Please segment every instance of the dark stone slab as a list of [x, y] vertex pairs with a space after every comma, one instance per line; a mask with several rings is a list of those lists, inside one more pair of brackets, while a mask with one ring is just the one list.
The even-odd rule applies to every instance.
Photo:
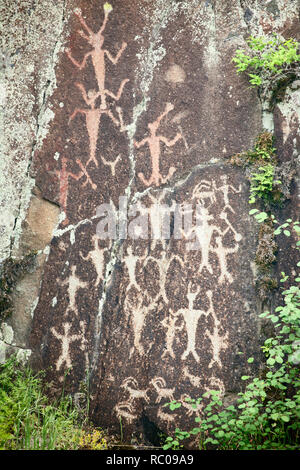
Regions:
[[[68, 38], [56, 69], [57, 87], [50, 101], [54, 114], [47, 135], [35, 152], [32, 173], [43, 198], [59, 204], [61, 211], [60, 221], [54, 233], [33, 320], [30, 346], [39, 365], [45, 369], [54, 390], [59, 390], [64, 382], [66, 390], [75, 393], [88, 376], [90, 383], [92, 416], [97, 424], [118, 430], [121, 418], [127, 435], [151, 422], [165, 433], [176, 425], [185, 427], [191, 419], [191, 405], [184, 404], [183, 412], [171, 414], [162, 406], [165, 402], [189, 395], [195, 397], [209, 389], [219, 389], [223, 394], [237, 393], [241, 388], [240, 376], [248, 370], [247, 357], [255, 356], [254, 368], [258, 366], [259, 334], [254, 262], [258, 228], [248, 214], [248, 185], [242, 171], [227, 164], [227, 157], [252, 147], [261, 126], [261, 110], [257, 94], [248, 84], [246, 77], [237, 76], [231, 59], [237, 47], [243, 44], [247, 28], [239, 2], [212, 2], [114, 1], [112, 5], [93, 1], [78, 1], [75, 10], [69, 6]], [[99, 239], [100, 205], [112, 208], [113, 221], [119, 207], [120, 197], [126, 197], [131, 212], [128, 216], [128, 236]], [[149, 226], [144, 238], [132, 238], [139, 228], [137, 215], [145, 213], [157, 203], [177, 207], [170, 219], [170, 236], [161, 241], [155, 214], [152, 237]], [[196, 228], [182, 236], [178, 222], [178, 210], [189, 203]]]

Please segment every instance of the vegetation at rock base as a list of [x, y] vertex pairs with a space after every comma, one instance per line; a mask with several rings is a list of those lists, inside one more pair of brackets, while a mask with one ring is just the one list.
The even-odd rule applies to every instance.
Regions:
[[28, 366], [23, 366], [12, 356], [5, 364], [0, 365], [0, 449], [5, 450], [76, 450], [80, 449], [103, 450], [107, 448], [107, 441], [103, 431], [94, 428], [81, 418], [79, 410], [75, 407], [71, 397], [62, 395], [57, 401], [51, 403], [44, 392], [42, 373], [34, 374]]

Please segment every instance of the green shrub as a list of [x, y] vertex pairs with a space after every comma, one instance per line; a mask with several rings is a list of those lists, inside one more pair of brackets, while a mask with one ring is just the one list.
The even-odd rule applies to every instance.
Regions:
[[70, 397], [63, 397], [50, 405], [48, 398], [42, 393], [42, 374], [34, 374], [29, 367], [25, 367], [18, 364], [15, 358], [10, 358], [6, 363], [0, 366], [0, 449], [50, 450], [57, 449], [77, 449], [79, 445], [81, 426], [79, 422], [77, 409], [73, 405]]
[[249, 77], [249, 81], [252, 86], [261, 88], [262, 93], [262, 98], [266, 97], [269, 91], [276, 90], [279, 82], [286, 81], [290, 76], [292, 80], [299, 76], [299, 62], [300, 58], [299, 51], [299, 44], [295, 39], [282, 40], [278, 35], [274, 34], [270, 37], [262, 36], [258, 37], [250, 36], [247, 40], [248, 50], [240, 49], [237, 50], [233, 59], [238, 73], [247, 73]]

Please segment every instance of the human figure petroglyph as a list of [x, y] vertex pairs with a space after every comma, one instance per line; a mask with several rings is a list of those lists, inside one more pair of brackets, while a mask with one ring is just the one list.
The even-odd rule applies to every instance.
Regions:
[[121, 386], [125, 391], [129, 393], [130, 397], [129, 396], [129, 401], [132, 402], [137, 399], [142, 399], [146, 401], [148, 403], [150, 399], [149, 400], [148, 394], [147, 396], [148, 391], [147, 389], [143, 390], [138, 389], [138, 384], [136, 379], [132, 377], [129, 377], [125, 379], [121, 385]]
[[54, 172], [59, 178], [59, 185], [60, 183], [59, 192], [59, 200], [60, 206], [64, 212], [66, 216], [61, 225], [67, 225], [69, 222], [67, 215], [67, 205], [69, 190], [69, 179], [71, 178], [77, 181], [81, 179], [85, 175], [88, 179], [88, 175], [86, 171], [83, 171], [83, 169], [81, 166], [81, 171], [77, 174], [72, 173], [71, 171], [67, 170], [68, 160], [66, 157], [62, 157], [61, 162], [61, 169]]
[[[99, 90], [98, 96], [101, 96], [101, 101], [100, 108], [103, 110], [107, 109], [106, 100], [106, 94], [116, 100], [118, 95], [113, 94], [111, 91], [105, 88], [105, 81], [106, 73], [105, 56], [115, 65], [117, 64], [123, 52], [127, 46], [127, 42], [123, 42], [121, 48], [115, 57], [112, 56], [109, 51], [103, 48], [104, 38], [103, 34], [107, 24], [109, 14], [112, 9], [111, 5], [105, 3], [104, 8], [104, 20], [102, 25], [98, 32], [94, 33], [86, 23], [83, 17], [80, 9], [76, 9], [75, 12], [86, 33], [80, 29], [79, 34], [92, 46], [92, 50], [86, 53], [81, 63], [80, 63], [73, 58], [69, 49], [66, 50], [67, 55], [74, 65], [81, 70], [85, 67], [88, 57], [91, 57]], [[120, 88], [124, 86], [128, 79], [122, 81], [122, 83]]]
[[[222, 236], [220, 228], [216, 225], [211, 224], [212, 221], [215, 221], [215, 216], [209, 213], [209, 211], [206, 207], [202, 206], [201, 207], [197, 207], [197, 211], [196, 215], [197, 221], [196, 225], [189, 230], [187, 234], [184, 234], [188, 240], [191, 240], [187, 244], [187, 248], [190, 250], [194, 250], [201, 249], [201, 262], [199, 268], [199, 273], [201, 273], [205, 267], [210, 274], [214, 274], [209, 260], [209, 254], [211, 250], [211, 243], [213, 235], [215, 232]], [[191, 241], [192, 235], [195, 237]]]
[[104, 254], [106, 250], [99, 247], [99, 240], [96, 234], [92, 238], [94, 249], [89, 252], [87, 256], [84, 256], [81, 251], [80, 253], [81, 257], [86, 261], [91, 261], [93, 264], [95, 268], [97, 274], [97, 278], [94, 284], [96, 288], [104, 278], [104, 273], [105, 261]]
[[126, 288], [126, 292], [127, 292], [133, 287], [135, 287], [138, 293], [141, 289], [136, 280], [136, 275], [135, 273], [138, 260], [140, 260], [140, 256], [135, 256], [133, 252], [132, 247], [128, 247], [127, 251], [127, 255], [123, 257], [123, 260], [126, 266], [128, 272], [129, 280], [128, 284]]
[[[221, 274], [218, 282], [222, 283], [227, 279], [230, 283], [234, 281], [227, 268], [227, 256], [237, 251], [239, 247], [237, 242], [241, 241], [242, 237], [233, 226], [228, 218], [228, 210], [234, 211], [230, 205], [229, 196], [229, 191], [238, 194], [241, 190], [241, 186], [238, 188], [228, 184], [227, 175], [223, 175], [221, 178], [223, 184], [218, 187], [215, 181], [211, 182], [204, 180], [199, 183], [194, 189], [192, 195], [192, 200], [197, 202], [196, 215], [196, 226], [192, 226], [188, 231], [180, 230], [187, 241], [187, 249], [192, 250], [201, 249], [201, 260], [199, 268], [199, 274], [206, 268], [209, 273], [213, 275], [213, 268], [210, 259], [210, 254], [214, 253], [218, 258]], [[222, 230], [216, 223], [216, 217], [211, 210], [211, 206], [217, 202], [217, 192], [221, 192], [223, 201], [222, 210], [218, 217], [224, 221], [226, 225]], [[232, 232], [235, 245], [229, 248], [223, 245], [223, 237], [230, 232]]]
[[169, 355], [174, 359], [175, 359], [175, 354], [173, 350], [173, 345], [174, 341], [176, 338], [179, 331], [182, 331], [183, 327], [182, 323], [180, 326], [176, 325], [178, 321], [178, 316], [172, 312], [170, 311], [163, 321], [161, 322], [162, 326], [166, 328], [166, 338], [165, 349], [162, 355], [162, 357]]
[[[131, 322], [134, 336], [133, 347], [130, 353], [130, 357], [136, 351], [141, 356], [145, 354], [145, 347], [142, 343], [141, 339], [146, 319], [150, 312], [157, 308], [157, 303], [161, 297], [166, 304], [169, 302], [165, 288], [166, 284], [168, 271], [171, 264], [174, 260], [178, 260], [183, 267], [183, 262], [178, 255], [173, 255], [169, 258], [167, 252], [162, 251], [160, 257], [149, 256], [145, 256], [144, 259], [139, 256], [135, 256], [131, 247], [128, 247], [126, 255], [123, 260], [127, 268], [129, 280], [126, 289], [126, 293], [132, 293], [126, 296], [125, 301], [125, 311]], [[150, 260], [158, 266], [159, 274], [159, 288], [155, 296], [149, 294], [138, 283], [136, 275], [137, 261], [141, 261], [141, 269], [146, 267], [146, 265]], [[173, 358], [172, 344], [175, 334], [173, 329], [172, 314], [162, 322], [168, 330], [167, 349], [164, 353], [165, 356], [168, 352]], [[173, 322], [177, 322], [176, 317]]]
[[199, 319], [203, 316], [208, 316], [213, 310], [211, 299], [211, 291], [207, 291], [206, 294], [208, 298], [210, 303], [209, 308], [205, 311], [194, 308], [194, 302], [200, 291], [200, 287], [199, 285], [195, 292], [191, 291], [192, 282], [189, 282], [188, 287], [187, 300], [188, 298], [188, 308], [178, 310], [175, 315], [182, 315], [184, 319], [186, 327], [187, 339], [187, 346], [181, 357], [182, 360], [185, 360], [190, 353], [198, 363], [200, 359], [196, 350], [196, 335], [198, 324]]
[[68, 307], [66, 313], [66, 314], [70, 311], [77, 313], [77, 309], [76, 296], [77, 292], [80, 288], [84, 289], [84, 288], [88, 287], [88, 283], [81, 280], [80, 279], [76, 274], [77, 267], [74, 264], [71, 268], [71, 275], [60, 284], [64, 285], [68, 285], [68, 296], [69, 300]]
[[238, 245], [237, 245], [233, 248], [224, 247], [222, 243], [222, 239], [219, 235], [215, 240], [216, 247], [212, 248], [211, 251], [213, 251], [217, 255], [219, 262], [220, 271], [221, 271], [218, 281], [220, 284], [224, 283], [227, 278], [228, 283], [232, 283], [234, 279], [232, 275], [228, 272], [227, 263], [227, 256], [234, 253], [238, 251]]
[[240, 184], [238, 189], [236, 188], [232, 185], [228, 184], [228, 175], [222, 175], [220, 178], [222, 182], [222, 186], [216, 187], [215, 182], [213, 183], [216, 191], [222, 191], [224, 204], [223, 209], [223, 211], [227, 209], [227, 208], [234, 213], [235, 212], [231, 206], [230, 202], [229, 201], [229, 193], [231, 192], [235, 194], [237, 194], [241, 193], [241, 184]]
[[151, 380], [151, 384], [155, 389], [157, 394], [156, 403], [160, 403], [163, 399], [165, 399], [173, 402], [174, 398], [175, 387], [171, 389], [172, 388], [167, 388], [165, 379], [161, 377], [155, 377]]
[[[145, 305], [143, 305], [144, 301], [143, 295], [142, 297], [141, 294], [139, 299], [135, 298], [135, 302], [130, 301], [128, 302], [126, 297], [125, 309], [126, 313], [131, 319], [133, 329], [134, 339], [133, 346], [130, 352], [130, 358], [136, 351], [141, 356], [145, 356], [145, 348], [141, 340], [145, 321], [147, 316], [155, 306], [155, 302]], [[151, 346], [151, 344], [148, 344], [148, 350]]]
[[175, 166], [170, 168], [167, 176], [164, 178], [160, 172], [160, 142], [163, 142], [167, 147], [171, 147], [175, 145], [178, 140], [182, 139], [181, 133], [177, 133], [173, 139], [169, 140], [165, 137], [161, 135], [156, 134], [159, 127], [161, 121], [174, 107], [171, 103], [167, 103], [164, 112], [153, 122], [148, 124], [150, 135], [139, 142], [134, 141], [134, 145], [139, 148], [147, 144], [149, 148], [152, 165], [152, 174], [148, 180], [144, 176], [141, 172], [138, 176], [144, 184], [145, 186], [149, 186], [153, 184], [156, 186], [163, 184], [173, 175], [176, 170]]
[[[112, 121], [117, 127], [121, 127], [123, 131], [123, 124], [122, 111], [120, 107], [116, 107], [119, 115], [119, 120], [115, 118], [115, 117], [110, 109], [96, 108], [96, 101], [100, 93], [93, 90], [89, 90], [88, 95], [86, 92], [82, 84], [76, 82], [76, 86], [80, 89], [84, 100], [87, 105], [91, 109], [86, 109], [76, 108], [70, 117], [70, 121], [74, 119], [78, 115], [76, 114], [81, 114], [85, 115], [86, 126], [89, 138], [90, 156], [86, 164], [87, 167], [90, 162], [94, 162], [95, 166], [98, 167], [98, 161], [96, 157], [96, 152], [99, 129], [100, 125], [101, 115], [106, 114]], [[117, 100], [119, 99], [122, 93], [125, 82], [121, 86], [118, 93], [115, 98]]]
[[[213, 332], [206, 331], [206, 334], [210, 339], [212, 345], [213, 355], [208, 367], [211, 368], [216, 362], [221, 368], [221, 362], [220, 355], [221, 351], [227, 348], [228, 344], [228, 332], [222, 335], [220, 334], [221, 324], [216, 315], [213, 308], [211, 307], [210, 312], [213, 318], [214, 322]], [[206, 293], [209, 299], [211, 305], [212, 307], [212, 293], [210, 290]]]
[[[76, 334], [70, 335], [71, 323], [67, 322], [63, 325], [64, 333], [62, 334], [58, 333], [54, 327], [50, 328], [50, 330], [54, 337], [60, 341], [61, 345], [61, 354], [59, 358], [56, 363], [56, 370], [59, 371], [64, 363], [64, 368], [67, 369], [71, 367], [72, 363], [70, 355], [70, 345], [74, 342], [78, 341], [82, 342], [82, 334]], [[83, 327], [83, 322], [80, 322], [80, 326]], [[82, 349], [82, 344], [79, 348]]]

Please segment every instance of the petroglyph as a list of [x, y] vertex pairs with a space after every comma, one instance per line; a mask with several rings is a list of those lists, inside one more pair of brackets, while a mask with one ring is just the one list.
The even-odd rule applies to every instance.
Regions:
[[212, 252], [216, 253], [217, 257], [218, 257], [221, 273], [219, 277], [219, 283], [223, 284], [222, 283], [226, 280], [230, 283], [232, 283], [234, 279], [232, 275], [228, 272], [227, 265], [227, 256], [238, 251], [238, 246], [233, 247], [235, 248], [228, 248], [227, 246], [225, 250], [222, 244], [222, 239], [219, 235], [215, 240], [216, 247], [211, 249]]
[[189, 401], [190, 398], [188, 394], [182, 394], [179, 400], [184, 408], [188, 411], [186, 412], [188, 416], [192, 416], [195, 414], [198, 416], [202, 407], [202, 404], [194, 404], [190, 402]]
[[[107, 3], [104, 6], [104, 21], [98, 32], [94, 33], [83, 18], [82, 13], [80, 9], [76, 9], [75, 12], [83, 28], [79, 33], [92, 47], [92, 50], [85, 54], [81, 63], [76, 60], [72, 55], [70, 49], [66, 49], [67, 55], [73, 64], [81, 70], [86, 66], [87, 59], [90, 57], [93, 65], [98, 87], [98, 90], [89, 90], [87, 93], [84, 87], [80, 82], [75, 84], [81, 92], [84, 101], [89, 109], [76, 108], [70, 117], [70, 121], [74, 119], [78, 114], [84, 114], [86, 127], [89, 138], [90, 154], [86, 167], [92, 162], [98, 168], [98, 161], [96, 157], [96, 151], [101, 117], [104, 113], [109, 117], [116, 126], [119, 127], [122, 133], [125, 129], [121, 107], [117, 106], [116, 109], [119, 119], [117, 119], [107, 105], [106, 98], [108, 96], [112, 98], [115, 102], [119, 101], [122, 95], [125, 84], [130, 80], [126, 78], [122, 81], [116, 94], [106, 88], [105, 87], [106, 71], [105, 56], [116, 66], [123, 52], [127, 46], [127, 43], [123, 42], [122, 47], [114, 58], [109, 51], [103, 48], [104, 38], [104, 33], [107, 23], [109, 14], [112, 10], [112, 6]], [[110, 165], [113, 177], [114, 175], [116, 161]], [[100, 96], [100, 106], [96, 108], [96, 102]], [[104, 157], [101, 157], [104, 164], [108, 164]]]
[[[189, 229], [187, 233], [182, 232], [185, 238], [193, 241], [187, 241], [187, 248], [190, 250], [201, 250], [201, 262], [199, 268], [199, 273], [202, 273], [205, 269], [211, 274], [213, 274], [213, 268], [210, 258], [210, 253], [214, 253], [217, 257], [220, 271], [218, 282], [221, 284], [225, 282], [232, 283], [233, 279], [232, 275], [228, 272], [227, 260], [227, 256], [237, 252], [239, 247], [238, 243], [243, 238], [235, 229], [228, 218], [228, 211], [235, 212], [230, 203], [229, 198], [229, 193], [238, 194], [241, 190], [241, 186], [237, 189], [233, 186], [228, 184], [227, 175], [221, 176], [222, 186], [217, 186], [215, 181], [211, 181], [203, 180], [193, 189], [192, 200], [198, 203], [196, 211], [196, 225]], [[222, 230], [216, 223], [216, 219], [215, 215], [210, 208], [220, 200], [218, 193], [221, 193], [222, 203], [222, 207], [219, 216], [225, 223], [226, 228]], [[223, 237], [230, 232], [233, 234], [234, 247], [229, 247], [223, 245]]]
[[[70, 347], [71, 343], [79, 341], [81, 343], [80, 348], [81, 349], [84, 347], [82, 346], [84, 334], [76, 334], [70, 335], [71, 323], [67, 322], [63, 325], [64, 334], [59, 334], [53, 326], [50, 330], [55, 338], [59, 340], [61, 345], [61, 354], [59, 358], [56, 363], [56, 370], [59, 371], [64, 364], [64, 369], [69, 369], [72, 365]], [[80, 322], [81, 329], [85, 328], [84, 327], [84, 323]]]
[[163, 353], [162, 357], [169, 355], [174, 359], [175, 359], [175, 354], [173, 350], [173, 344], [178, 332], [183, 330], [183, 325], [177, 325], [178, 321], [178, 316], [172, 312], [170, 311], [161, 323], [164, 328], [165, 326], [166, 330], [166, 338], [165, 349]]
[[228, 347], [228, 331], [224, 335], [220, 334], [221, 327], [221, 323], [218, 318], [212, 307], [212, 293], [210, 290], [206, 293], [209, 299], [211, 307], [210, 312], [213, 318], [214, 322], [213, 332], [206, 331], [206, 335], [210, 338], [212, 346], [213, 356], [208, 367], [210, 368], [216, 363], [221, 367], [222, 363], [221, 362], [220, 355], [221, 351]]
[[55, 171], [56, 176], [58, 174], [60, 187], [59, 190], [59, 202], [62, 209], [66, 216], [62, 223], [63, 225], [67, 225], [69, 222], [67, 215], [67, 206], [69, 190], [69, 178], [75, 179], [77, 181], [81, 179], [84, 174], [88, 179], [89, 177], [85, 170], [81, 167], [82, 171], [77, 174], [72, 173], [72, 172], [67, 170], [68, 160], [66, 157], [62, 157], [61, 162], [61, 169]]
[[164, 112], [153, 122], [148, 124], [150, 135], [139, 142], [134, 141], [134, 145], [138, 148], [142, 147], [147, 144], [149, 148], [152, 165], [152, 173], [148, 181], [141, 172], [138, 176], [144, 184], [146, 186], [150, 186], [153, 184], [156, 186], [163, 184], [173, 175], [176, 170], [175, 166], [170, 168], [167, 176], [165, 178], [160, 172], [160, 142], [163, 142], [167, 147], [171, 147], [175, 145], [182, 137], [181, 133], [177, 133], [173, 139], [169, 140], [165, 137], [161, 135], [156, 134], [160, 125], [161, 120], [172, 110], [175, 108], [171, 103], [167, 103]]
[[71, 276], [63, 281], [61, 284], [64, 285], [68, 285], [68, 296], [69, 300], [68, 307], [66, 311], [66, 315], [70, 310], [77, 314], [78, 308], [76, 298], [77, 291], [81, 288], [83, 289], [87, 287], [88, 287], [88, 283], [81, 280], [80, 279], [76, 274], [76, 266], [73, 265], [71, 268]]
[[124, 256], [123, 260], [126, 266], [128, 273], [129, 278], [129, 282], [126, 288], [126, 292], [127, 292], [133, 287], [134, 287], [139, 291], [140, 291], [140, 287], [137, 282], [136, 279], [136, 275], [135, 273], [136, 269], [137, 261], [140, 260], [140, 256], [135, 256], [133, 252], [132, 247], [128, 247], [126, 256]]
[[229, 193], [232, 192], [233, 194], [237, 194], [241, 193], [241, 184], [237, 190], [233, 185], [228, 184], [228, 175], [221, 175], [220, 179], [222, 180], [222, 186], [216, 187], [216, 184], [214, 180], [213, 184], [216, 191], [220, 191], [223, 193], [223, 197], [224, 203], [223, 210], [224, 212], [227, 208], [234, 213], [235, 212], [231, 206], [229, 200]]
[[106, 160], [102, 155], [101, 158], [101, 159], [104, 164], [105, 165], [110, 167], [111, 173], [114, 178], [116, 171], [116, 166], [119, 161], [121, 161], [121, 155], [119, 155], [114, 159], [116, 160], [110, 161]]
[[210, 301], [210, 305], [207, 311], [199, 310], [194, 308], [194, 302], [200, 290], [199, 285], [195, 292], [192, 292], [191, 287], [193, 283], [189, 282], [188, 287], [187, 300], [188, 298], [188, 308], [185, 309], [181, 309], [176, 312], [176, 315], [182, 315], [184, 319], [186, 327], [187, 339], [187, 345], [186, 349], [182, 355], [180, 359], [185, 360], [190, 353], [198, 363], [200, 360], [199, 356], [195, 349], [196, 345], [196, 334], [197, 330], [198, 322], [201, 316], [206, 316], [213, 311], [213, 307], [212, 307], [210, 291], [206, 293]]
[[157, 418], [165, 422], [167, 422], [167, 425], [170, 426], [174, 421], [176, 416], [173, 411], [173, 414], [166, 413], [161, 409], [163, 408], [159, 407], [157, 413]]
[[125, 391], [129, 393], [130, 397], [129, 396], [129, 401], [132, 402], [137, 399], [142, 399], [146, 401], [147, 403], [151, 399], [147, 396], [148, 390], [141, 390], [138, 388], [138, 384], [136, 379], [132, 377], [129, 377], [125, 379], [121, 385], [121, 386]]
[[92, 238], [94, 249], [89, 252], [87, 256], [84, 256], [81, 251], [80, 253], [82, 258], [86, 261], [91, 261], [93, 264], [97, 274], [97, 278], [94, 284], [96, 288], [97, 287], [104, 277], [104, 271], [105, 263], [104, 254], [106, 250], [99, 247], [99, 240], [96, 234]]
[[[98, 167], [98, 162], [96, 156], [96, 152], [98, 136], [100, 124], [101, 115], [104, 114], [108, 115], [114, 124], [118, 127], [124, 128], [121, 108], [119, 106], [117, 109], [119, 116], [119, 120], [117, 120], [110, 109], [95, 108], [95, 104], [98, 97], [100, 93], [90, 89], [87, 95], [86, 92], [82, 84], [76, 82], [76, 86], [80, 89], [84, 100], [90, 109], [86, 109], [76, 108], [70, 117], [70, 121], [74, 119], [78, 114], [84, 114], [85, 116], [86, 126], [89, 138], [90, 152], [90, 156], [86, 164], [87, 167], [90, 163], [90, 162], [94, 162], [95, 166]], [[126, 81], [121, 85], [118, 95], [114, 98], [117, 100], [120, 99], [121, 94]]]
[[[141, 342], [142, 334], [146, 317], [150, 314], [151, 310], [155, 305], [153, 301], [150, 305], [143, 305], [144, 300], [142, 296], [136, 295], [134, 301], [127, 302], [127, 298], [126, 300], [125, 311], [131, 319], [133, 329], [134, 339], [133, 343], [133, 347], [130, 352], [130, 358], [134, 352], [138, 352], [139, 355], [143, 356], [145, 353], [145, 345]], [[148, 344], [148, 348], [152, 347]]]
[[157, 394], [156, 403], [160, 403], [163, 400], [169, 401], [173, 401], [174, 397], [175, 387], [171, 389], [172, 388], [167, 388], [166, 382], [164, 378], [160, 377], [155, 377], [151, 380], [151, 384], [155, 389]]
[[193, 386], [198, 387], [200, 386], [201, 382], [201, 378], [196, 376], [195, 376], [188, 371], [188, 367], [186, 366], [184, 366], [182, 370], [183, 374], [183, 377], [188, 379]]
[[134, 412], [135, 411], [134, 406], [130, 401], [125, 401], [117, 404], [113, 409], [113, 410], [118, 418], [119, 420], [120, 418], [124, 419], [130, 424], [135, 420], [137, 416]]
[[66, 50], [67, 55], [74, 65], [81, 70], [85, 67], [88, 57], [91, 57], [98, 86], [98, 96], [101, 96], [101, 103], [100, 108], [103, 110], [107, 109], [106, 100], [106, 94], [116, 100], [118, 100], [120, 96], [120, 90], [129, 79], [124, 80], [121, 85], [117, 95], [114, 94], [105, 88], [106, 67], [105, 62], [105, 56], [115, 65], [117, 64], [123, 52], [127, 46], [127, 42], [123, 42], [121, 48], [115, 57], [112, 56], [109, 51], [103, 48], [104, 38], [103, 34], [107, 23], [109, 14], [112, 9], [104, 5], [104, 20], [102, 25], [98, 32], [94, 33], [84, 20], [80, 9], [76, 9], [75, 12], [86, 33], [80, 29], [79, 34], [92, 46], [92, 50], [85, 54], [81, 63], [74, 59], [69, 49]]

